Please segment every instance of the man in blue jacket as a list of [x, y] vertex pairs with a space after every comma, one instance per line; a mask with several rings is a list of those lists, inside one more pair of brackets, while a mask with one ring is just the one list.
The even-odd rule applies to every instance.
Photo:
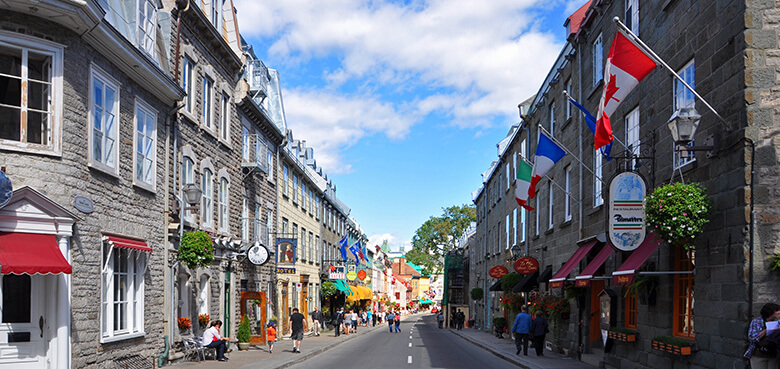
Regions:
[[516, 317], [511, 331], [514, 333], [517, 350], [516, 354], [519, 355], [521, 351], [521, 347], [525, 356], [528, 356], [528, 341], [532, 320], [531, 316], [526, 311], [526, 306], [523, 305], [520, 312]]

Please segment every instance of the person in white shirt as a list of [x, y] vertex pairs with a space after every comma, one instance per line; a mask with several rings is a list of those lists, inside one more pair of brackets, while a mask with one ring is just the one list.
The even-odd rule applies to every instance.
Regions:
[[223, 355], [227, 352], [231, 352], [232, 350], [228, 348], [230, 337], [220, 337], [219, 330], [222, 326], [222, 322], [219, 320], [215, 320], [210, 323], [210, 327], [204, 331], [202, 338], [202, 343], [204, 347], [211, 348], [215, 348], [217, 353], [217, 361], [227, 361], [228, 359]]

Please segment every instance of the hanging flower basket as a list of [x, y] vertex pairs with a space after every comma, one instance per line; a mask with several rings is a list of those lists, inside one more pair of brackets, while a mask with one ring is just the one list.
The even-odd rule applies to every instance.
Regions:
[[178, 251], [178, 259], [191, 269], [195, 269], [199, 267], [205, 267], [211, 265], [214, 259], [214, 248], [212, 238], [207, 232], [200, 231], [194, 232], [185, 232], [182, 237]]
[[191, 327], [192, 326], [190, 318], [186, 317], [178, 317], [177, 321], [179, 330], [183, 334], [187, 332]]
[[656, 188], [651, 195], [646, 198], [645, 202], [646, 224], [657, 235], [673, 246], [680, 246], [688, 250], [695, 249], [694, 238], [703, 231], [703, 227], [708, 223], [711, 205], [703, 187], [697, 183], [684, 184], [680, 183], [673, 183]]

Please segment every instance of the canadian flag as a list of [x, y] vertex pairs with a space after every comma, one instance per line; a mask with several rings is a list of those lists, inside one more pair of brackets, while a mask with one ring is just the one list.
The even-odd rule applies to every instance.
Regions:
[[598, 112], [594, 141], [596, 150], [610, 143], [614, 140], [609, 116], [613, 114], [621, 102], [639, 82], [658, 65], [622, 32], [618, 31], [612, 43], [605, 67], [604, 86]]

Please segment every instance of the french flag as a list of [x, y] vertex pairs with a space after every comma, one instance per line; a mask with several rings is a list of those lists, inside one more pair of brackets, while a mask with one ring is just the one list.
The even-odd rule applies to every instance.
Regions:
[[613, 42], [606, 62], [604, 80], [604, 86], [597, 116], [594, 145], [597, 150], [613, 141], [613, 134], [609, 117], [613, 114], [621, 102], [639, 83], [646, 76], [658, 65], [621, 31], [618, 31]]
[[567, 153], [543, 132], [540, 132], [534, 160], [533, 172], [531, 180], [531, 184], [528, 190], [529, 199], [534, 198], [536, 185], [541, 179], [545, 175], [551, 170], [553, 166], [565, 156]]

